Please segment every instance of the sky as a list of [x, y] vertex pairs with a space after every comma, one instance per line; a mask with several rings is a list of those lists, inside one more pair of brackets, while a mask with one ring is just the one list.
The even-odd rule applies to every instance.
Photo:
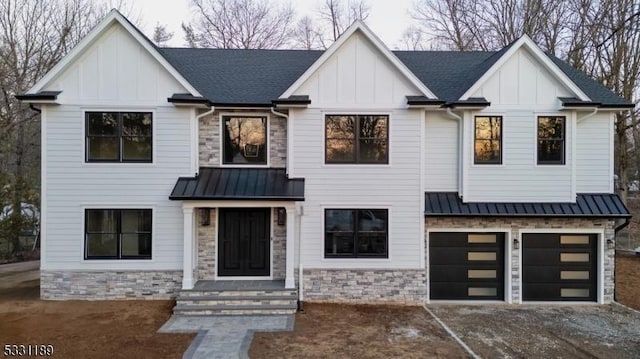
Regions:
[[[184, 37], [181, 27], [181, 22], [187, 22], [191, 19], [190, 0], [130, 0], [128, 3], [131, 8], [133, 16], [140, 14], [140, 29], [151, 38], [156, 23], [166, 25], [168, 31], [175, 34], [167, 46], [185, 46]], [[370, 16], [365, 23], [377, 34], [388, 47], [395, 48], [399, 41], [403, 32], [409, 25], [411, 21], [409, 10], [412, 6], [414, 0], [368, 0], [371, 7]], [[296, 11], [298, 18], [308, 14], [312, 17], [323, 0], [289, 0]], [[275, 0], [281, 2], [289, 2], [286, 0]]]

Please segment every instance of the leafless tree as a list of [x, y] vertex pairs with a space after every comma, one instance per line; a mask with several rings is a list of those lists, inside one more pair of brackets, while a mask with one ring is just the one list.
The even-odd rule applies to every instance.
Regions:
[[91, 0], [54, 0], [46, 2], [35, 0], [2, 0], [0, 4], [0, 186], [0, 211], [6, 206], [11, 206], [11, 217], [0, 222], [0, 240], [11, 240], [13, 251], [20, 251], [19, 233], [25, 228], [25, 222], [21, 214], [21, 203], [26, 202], [39, 204], [39, 152], [40, 124], [38, 114], [16, 100], [14, 96], [25, 92], [60, 60], [104, 15], [108, 9], [101, 6], [96, 6]]
[[416, 51], [428, 50], [428, 42], [424, 33], [423, 30], [416, 26], [409, 26], [403, 33], [402, 37], [400, 41], [399, 49], [403, 50]]
[[161, 47], [166, 45], [166, 43], [172, 39], [174, 34], [175, 33], [169, 32], [167, 31], [166, 26], [167, 25], [162, 25], [158, 22], [154, 28], [154, 30], [152, 40], [156, 45]]
[[304, 16], [299, 20], [294, 29], [293, 34], [293, 46], [297, 48], [301, 48], [306, 50], [319, 49], [323, 47], [323, 44], [321, 40], [321, 31], [316, 26], [312, 18], [308, 16]]
[[291, 32], [294, 16], [294, 11], [291, 5], [279, 5], [271, 0], [192, 0], [192, 5], [194, 16], [191, 23], [183, 23], [182, 26], [187, 43], [191, 46], [216, 48], [267, 49], [279, 48], [291, 39]]

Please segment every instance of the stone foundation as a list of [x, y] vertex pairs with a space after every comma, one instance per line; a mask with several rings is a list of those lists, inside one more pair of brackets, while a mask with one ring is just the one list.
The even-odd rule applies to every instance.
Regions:
[[350, 302], [380, 302], [404, 304], [423, 304], [426, 298], [426, 271], [419, 269], [374, 270], [364, 269], [306, 269], [304, 273], [304, 295], [305, 301]]
[[[521, 240], [518, 232], [522, 229], [556, 229], [569, 228], [592, 229], [604, 229], [604, 279], [603, 283], [605, 304], [613, 301], [614, 287], [615, 249], [609, 249], [606, 243], [608, 239], [615, 241], [614, 221], [607, 219], [563, 218], [486, 218], [472, 217], [468, 218], [450, 217], [427, 217], [425, 220], [426, 228], [430, 230], [441, 228], [445, 229], [456, 228], [472, 229], [495, 228], [501, 228], [510, 229], [512, 239], [517, 238]], [[520, 283], [521, 270], [518, 250], [512, 250], [511, 262], [512, 268], [511, 276], [512, 284], [512, 299], [515, 304], [519, 301], [521, 292]], [[429, 259], [427, 255], [426, 262], [427, 269], [429, 266]], [[428, 241], [425, 248], [429, 248]]]
[[126, 299], [168, 299], [176, 297], [181, 287], [182, 281], [182, 270], [178, 271], [40, 271], [40, 294], [42, 299], [64, 300], [79, 299], [97, 300]]

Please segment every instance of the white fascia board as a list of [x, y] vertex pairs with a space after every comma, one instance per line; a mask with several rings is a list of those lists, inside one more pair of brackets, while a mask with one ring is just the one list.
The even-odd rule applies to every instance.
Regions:
[[40, 91], [84, 53], [114, 22], [118, 23], [155, 59], [184, 87], [194, 96], [202, 96], [141, 34], [129, 21], [127, 21], [121, 13], [114, 9], [97, 25], [60, 61], [41, 79], [32, 87], [27, 92], [27, 94], [34, 94]]
[[360, 31], [367, 39], [371, 41], [374, 45], [414, 86], [420, 90], [421, 94], [430, 98], [439, 98], [430, 90], [405, 66], [372, 31], [361, 21], [357, 20], [300, 76], [279, 98], [285, 98], [289, 97], [323, 65], [356, 31]]
[[582, 101], [590, 101], [592, 100], [554, 63], [549, 58], [533, 41], [530, 37], [525, 34], [519, 39], [488, 69], [459, 99], [464, 101], [470, 97], [492, 76], [522, 47], [526, 47], [540, 63], [542, 63], [551, 74], [570, 90]]

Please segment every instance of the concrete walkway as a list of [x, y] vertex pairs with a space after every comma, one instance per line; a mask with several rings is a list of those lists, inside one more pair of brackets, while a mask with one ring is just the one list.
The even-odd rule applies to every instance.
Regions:
[[277, 331], [293, 331], [294, 315], [230, 316], [174, 316], [158, 330], [162, 333], [175, 333], [198, 332], [197, 336], [184, 354], [183, 358], [188, 359], [214, 358], [218, 359], [239, 358], [248, 358], [248, 351], [255, 332], [260, 331], [266, 332]]

